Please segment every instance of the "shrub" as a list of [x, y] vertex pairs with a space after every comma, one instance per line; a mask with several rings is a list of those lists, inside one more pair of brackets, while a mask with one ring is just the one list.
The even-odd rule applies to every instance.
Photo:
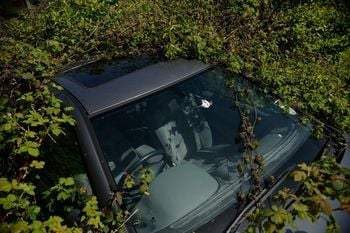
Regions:
[[[65, 226], [62, 216], [43, 216], [38, 200], [42, 200], [43, 193], [37, 192], [35, 186], [37, 171], [45, 166], [44, 156], [51, 156], [41, 149], [43, 144], [64, 133], [67, 125], [74, 125], [74, 121], [70, 115], [71, 108], [64, 107], [53, 94], [58, 87], [50, 79], [65, 65], [80, 60], [132, 56], [143, 53], [155, 54], [173, 59], [178, 57], [195, 58], [214, 63], [221, 63], [229, 69], [256, 81], [270, 93], [277, 95], [287, 104], [307, 112], [311, 118], [320, 119], [344, 132], [350, 132], [349, 81], [349, 37], [349, 3], [339, 0], [323, 0], [288, 2], [266, 0], [262, 1], [252, 0], [213, 1], [209, 0], [176, 1], [164, 0], [119, 1], [111, 0], [56, 0], [32, 8], [13, 18], [0, 20], [0, 149], [1, 153], [0, 162], [0, 231], [67, 231], [78, 232], [84, 230], [86, 226], [102, 231], [107, 229], [101, 212], [97, 210], [96, 200], [92, 199], [81, 207], [85, 217], [83, 224], [72, 228]], [[51, 190], [52, 195], [71, 201], [74, 192], [70, 178], [61, 178]], [[105, 217], [106, 222], [121, 223], [126, 216], [119, 212], [112, 219]]]

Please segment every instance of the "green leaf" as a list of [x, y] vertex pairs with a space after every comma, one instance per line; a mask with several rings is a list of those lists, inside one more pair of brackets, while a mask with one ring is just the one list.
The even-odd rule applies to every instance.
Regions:
[[7, 123], [3, 125], [3, 129], [6, 131], [10, 131], [12, 128], [12, 124], [11, 123]]
[[24, 145], [20, 146], [18, 152], [19, 150], [19, 153], [27, 152], [29, 147], [27, 145]]
[[68, 200], [66, 199], [70, 198], [71, 195], [69, 193], [65, 192], [60, 192], [59, 194], [58, 192], [57, 199], [58, 201], [63, 200]]
[[39, 149], [35, 148], [33, 148], [29, 147], [28, 149], [28, 153], [32, 156], [36, 157], [39, 156]]
[[119, 205], [123, 204], [122, 203], [123, 197], [122, 199], [122, 194], [119, 192], [117, 192], [116, 195], [116, 200]]
[[277, 229], [275, 224], [271, 222], [267, 222], [269, 221], [265, 222], [263, 226], [266, 232], [267, 233], [272, 233], [276, 232]]
[[34, 77], [32, 73], [23, 73], [21, 76], [23, 79], [28, 80], [35, 78]]
[[74, 184], [74, 179], [71, 177], [64, 178], [62, 177], [60, 178], [59, 179], [59, 184], [61, 184], [67, 186], [73, 186]]
[[29, 94], [25, 96], [25, 100], [29, 102], [34, 102], [34, 97], [30, 94]]
[[144, 183], [142, 183], [139, 188], [139, 191], [142, 193], [144, 193], [148, 191], [148, 185], [147, 185]]
[[28, 232], [30, 228], [28, 225], [28, 222], [21, 220], [17, 221], [12, 227], [11, 225], [11, 232]]
[[331, 206], [330, 203], [326, 200], [323, 199], [320, 201], [321, 205], [320, 205], [322, 210], [325, 214], [329, 216], [330, 214], [331, 216], [332, 211], [333, 211]]
[[343, 181], [339, 180], [334, 180], [332, 183], [333, 188], [337, 191], [339, 191], [343, 189], [347, 186]]
[[283, 217], [278, 213], [275, 213], [271, 218], [274, 223], [277, 224], [282, 224], [284, 221]]
[[69, 112], [73, 110], [75, 108], [71, 107], [64, 107], [64, 111]]
[[7, 195], [7, 199], [9, 202], [13, 202], [17, 200], [17, 196], [13, 194], [9, 194]]
[[248, 233], [255, 233], [256, 231], [256, 227], [253, 225], [249, 225], [245, 232]]
[[298, 217], [301, 219], [306, 219], [304, 218], [308, 217], [308, 214], [307, 213], [309, 209], [308, 206], [301, 203], [293, 203], [292, 205], [293, 207], [297, 212]]
[[293, 203], [292, 205], [295, 210], [304, 212], [307, 211], [308, 211], [308, 206], [301, 203]]
[[32, 224], [33, 230], [39, 230], [41, 228], [42, 224], [42, 222], [35, 220], [35, 222], [34, 220]]
[[326, 233], [341, 233], [339, 225], [337, 224], [335, 219], [331, 214], [329, 217], [329, 221], [327, 221]]
[[36, 136], [36, 132], [32, 131], [27, 131], [26, 133], [28, 137], [33, 138]]
[[135, 186], [135, 181], [132, 176], [128, 175], [125, 180], [125, 184], [126, 188], [131, 188]]
[[11, 209], [12, 205], [7, 199], [8, 198], [0, 198], [0, 205], [2, 205], [3, 209], [7, 210]]
[[269, 217], [273, 215], [274, 213], [275, 212], [270, 209], [265, 209], [264, 211], [263, 209], [262, 215], [265, 217]]
[[278, 207], [276, 205], [272, 205], [271, 209], [275, 212], [279, 211], [278, 210]]
[[307, 177], [306, 173], [302, 171], [294, 171], [292, 174], [293, 177], [295, 181], [299, 181], [298, 182], [306, 179]]
[[63, 133], [62, 129], [60, 128], [58, 124], [52, 124], [51, 126], [50, 124], [50, 129], [52, 133], [56, 136], [58, 136], [62, 133]]
[[5, 178], [1, 177], [0, 180], [0, 191], [8, 192], [12, 189], [12, 185], [11, 184], [7, 179], [8, 178]]
[[46, 162], [42, 161], [33, 160], [30, 165], [30, 167], [37, 168], [35, 169], [40, 169], [44, 168], [45, 163]]

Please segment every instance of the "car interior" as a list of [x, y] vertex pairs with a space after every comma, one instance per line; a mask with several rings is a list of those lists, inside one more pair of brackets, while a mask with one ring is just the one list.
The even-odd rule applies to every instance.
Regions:
[[[239, 190], [249, 189], [248, 178], [239, 174], [237, 167], [242, 157], [243, 152], [241, 144], [235, 140], [239, 133], [241, 121], [239, 111], [232, 104], [232, 91], [223, 93], [225, 83], [223, 71], [211, 70], [206, 73], [137, 101], [93, 119], [93, 123], [100, 145], [115, 181], [119, 188], [123, 189], [125, 174], [132, 174], [137, 182], [142, 178], [142, 168], [146, 168], [152, 171], [153, 180], [149, 187], [151, 195], [144, 195], [137, 191], [129, 190], [125, 193], [136, 193], [136, 195], [126, 195], [124, 200], [129, 211], [137, 213], [132, 217], [132, 222], [137, 232], [186, 232], [199, 226], [237, 201], [235, 195]], [[260, 108], [251, 107], [252, 113], [260, 116], [264, 119], [262, 123], [257, 125], [255, 133], [260, 145], [254, 153], [262, 153], [269, 174], [280, 163], [281, 158], [286, 159], [298, 149], [302, 143], [309, 135], [308, 131], [298, 125], [288, 114], [281, 115], [282, 110], [272, 104], [270, 100], [265, 100], [269, 103]], [[244, 102], [241, 107], [248, 106]]]

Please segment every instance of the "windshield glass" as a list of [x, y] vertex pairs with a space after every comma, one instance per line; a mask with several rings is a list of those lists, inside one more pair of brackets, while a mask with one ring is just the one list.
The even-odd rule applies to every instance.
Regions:
[[[150, 169], [154, 177], [149, 189], [149, 196], [130, 189], [124, 192], [124, 202], [130, 212], [135, 214], [130, 221], [137, 232], [188, 232], [198, 228], [223, 213], [230, 207], [239, 205], [236, 197], [238, 192], [250, 190], [252, 185], [248, 182], [248, 175], [241, 175], [238, 170], [238, 165], [245, 154], [239, 136], [242, 123], [241, 108], [245, 107], [249, 119], [255, 122], [254, 133], [260, 145], [252, 152], [262, 155], [265, 168], [263, 177], [273, 175], [302, 159], [306, 150], [312, 151], [307, 160], [313, 160], [321, 146], [310, 140], [310, 131], [305, 127], [301, 127], [294, 117], [296, 113], [290, 109], [288, 114], [273, 103], [273, 99], [257, 90], [254, 86], [242, 78], [218, 69], [210, 69], [192, 78], [149, 96], [114, 110], [93, 119], [93, 125], [102, 150], [117, 185], [123, 188], [123, 175], [126, 170], [135, 177], [136, 181], [142, 179], [140, 171], [144, 168]], [[248, 95], [237, 95], [245, 91]], [[226, 88], [230, 82], [231, 88]]]

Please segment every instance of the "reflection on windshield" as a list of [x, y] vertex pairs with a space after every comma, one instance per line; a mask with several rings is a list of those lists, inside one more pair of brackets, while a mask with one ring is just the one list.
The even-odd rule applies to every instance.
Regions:
[[[243, 155], [242, 145], [236, 139], [240, 129], [241, 117], [238, 110], [233, 106], [232, 91], [225, 88], [225, 80], [228, 74], [218, 69], [211, 69], [195, 77], [160, 92], [98, 117], [92, 121], [101, 147], [116, 183], [120, 185], [122, 173], [137, 164], [136, 168], [131, 171], [136, 179], [140, 179], [138, 173], [143, 167], [153, 170], [154, 179], [150, 186], [150, 195], [138, 195], [125, 198], [126, 205], [133, 211], [137, 211], [135, 215], [131, 221], [137, 232], [185, 232], [190, 231], [204, 224], [236, 203], [236, 195], [238, 191], [250, 189], [247, 176], [240, 176], [237, 168]], [[289, 114], [283, 114], [282, 110], [274, 104], [270, 97], [266, 97], [254, 89], [249, 100], [241, 100], [240, 105], [244, 105], [262, 119], [260, 123], [255, 126], [254, 133], [259, 142], [259, 147], [253, 152], [262, 154], [265, 166], [265, 176], [270, 175], [284, 163], [290, 159], [309, 137], [309, 131], [301, 127]], [[238, 77], [232, 77], [237, 88], [252, 87], [249, 83]]]

